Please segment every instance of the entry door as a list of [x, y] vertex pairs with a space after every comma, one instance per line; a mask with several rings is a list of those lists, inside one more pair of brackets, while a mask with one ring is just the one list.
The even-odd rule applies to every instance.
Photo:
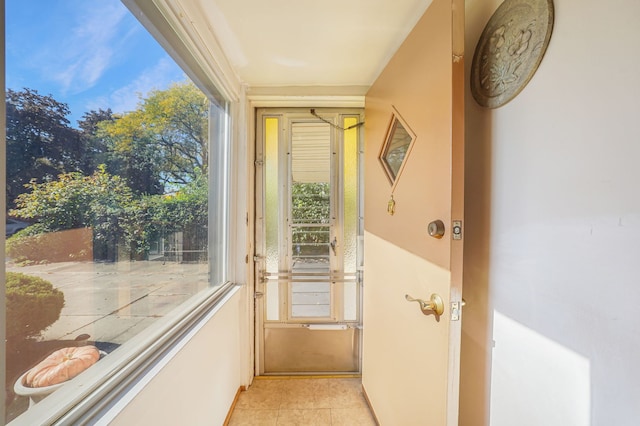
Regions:
[[361, 263], [361, 232], [358, 159], [361, 128], [361, 115], [359, 111], [317, 110], [281, 110], [266, 109], [258, 111], [256, 160], [257, 192], [256, 284], [258, 374], [359, 372], [360, 368], [360, 299], [361, 290], [358, 267]]
[[[464, 238], [463, 202], [463, 124], [464, 82], [463, 19], [464, 1], [433, 0], [423, 16], [367, 93], [365, 113], [365, 233], [363, 347], [363, 386], [380, 425], [423, 425], [428, 426], [457, 425], [462, 288], [462, 250]], [[443, 311], [440, 315], [429, 309], [431, 300], [442, 303]], [[411, 298], [425, 301], [422, 306]]]

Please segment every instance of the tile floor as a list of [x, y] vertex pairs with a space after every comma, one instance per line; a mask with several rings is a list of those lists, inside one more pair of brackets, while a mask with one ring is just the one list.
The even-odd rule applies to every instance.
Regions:
[[376, 422], [371, 414], [362, 392], [361, 382], [360, 378], [256, 378], [248, 390], [241, 393], [229, 422], [229, 426], [244, 425], [296, 425], [305, 426], [334, 425], [346, 425], [350, 426], [363, 425], [375, 426]]

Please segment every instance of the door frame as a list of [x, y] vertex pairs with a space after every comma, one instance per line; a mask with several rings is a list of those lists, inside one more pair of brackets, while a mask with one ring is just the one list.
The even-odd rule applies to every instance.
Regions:
[[[252, 299], [251, 322], [254, 337], [251, 353], [254, 365], [254, 376], [264, 375], [264, 305], [256, 293], [260, 287], [259, 266], [261, 259], [259, 255], [261, 251], [258, 246], [263, 238], [264, 229], [259, 210], [263, 205], [257, 199], [262, 196], [263, 177], [261, 167], [263, 159], [258, 158], [263, 148], [258, 146], [263, 143], [260, 118], [264, 115], [259, 110], [267, 110], [275, 116], [282, 114], [290, 114], [297, 116], [291, 121], [306, 121], [297, 115], [308, 115], [311, 108], [305, 107], [310, 101], [304, 101], [301, 108], [299, 99], [286, 96], [267, 97], [257, 96], [250, 103], [250, 112], [251, 122], [248, 127], [248, 131], [255, 139], [250, 149], [251, 154], [250, 181], [253, 182], [249, 205], [251, 210], [247, 215], [247, 224], [250, 229], [251, 240], [250, 247], [253, 259], [247, 256], [250, 283], [248, 297]], [[360, 125], [358, 136], [357, 160], [358, 164], [358, 209], [357, 213], [358, 253], [357, 287], [358, 295], [357, 318], [355, 326], [359, 331], [358, 356], [358, 372], [361, 368], [362, 350], [362, 336], [361, 332], [362, 316], [362, 288], [363, 234], [364, 184], [363, 161], [364, 133]], [[355, 96], [309, 97], [318, 107], [314, 108], [319, 113], [335, 113], [359, 116], [362, 123], [364, 116], [364, 96]], [[343, 162], [341, 154], [330, 175], [336, 186], [336, 193], [332, 197], [331, 211], [335, 211], [334, 199], [339, 199], [343, 194], [342, 176]], [[343, 224], [342, 211], [335, 213], [337, 226], [332, 225], [333, 233], [343, 234]], [[302, 318], [300, 323], [327, 323], [327, 319]], [[342, 309], [342, 302], [334, 305], [332, 296], [332, 313], [336, 309]], [[338, 149], [338, 141], [332, 137], [331, 148]]]

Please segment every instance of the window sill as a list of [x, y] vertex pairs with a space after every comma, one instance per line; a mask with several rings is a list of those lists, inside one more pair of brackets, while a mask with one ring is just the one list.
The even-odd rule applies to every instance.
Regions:
[[149, 380], [155, 376], [210, 318], [239, 290], [240, 286], [227, 283], [196, 295], [166, 316], [160, 319], [94, 366], [70, 381], [66, 385], [37, 404], [11, 422], [10, 426], [41, 424], [74, 424], [103, 417], [108, 412], [118, 406], [124, 406]]

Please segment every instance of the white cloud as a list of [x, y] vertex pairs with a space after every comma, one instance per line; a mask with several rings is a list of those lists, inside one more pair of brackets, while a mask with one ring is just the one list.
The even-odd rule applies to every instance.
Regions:
[[62, 93], [78, 93], [89, 88], [93, 87], [110, 65], [117, 51], [124, 41], [118, 38], [119, 28], [128, 12], [120, 2], [103, 3], [99, 2], [91, 2], [86, 9], [77, 9], [77, 14], [71, 20], [69, 30], [63, 40], [56, 40], [55, 43], [62, 43], [57, 49], [53, 49], [49, 45], [49, 65], [48, 69], [49, 77], [60, 84]]
[[114, 91], [110, 95], [92, 100], [91, 105], [87, 105], [87, 110], [93, 110], [111, 108], [114, 113], [122, 113], [135, 110], [141, 97], [145, 97], [150, 91], [158, 89], [161, 90], [166, 88], [173, 82], [184, 80], [186, 76], [182, 74], [177, 66], [170, 58], [166, 57], [159, 60], [154, 66], [147, 69], [129, 84]]

